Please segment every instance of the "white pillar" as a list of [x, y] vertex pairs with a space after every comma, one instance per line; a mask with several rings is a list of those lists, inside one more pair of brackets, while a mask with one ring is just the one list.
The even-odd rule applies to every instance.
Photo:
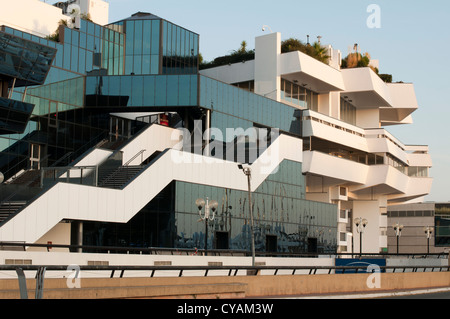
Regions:
[[281, 51], [281, 33], [272, 33], [267, 35], [262, 36], [255, 38], [255, 93], [272, 99], [280, 102], [280, 97], [281, 79], [279, 70]]

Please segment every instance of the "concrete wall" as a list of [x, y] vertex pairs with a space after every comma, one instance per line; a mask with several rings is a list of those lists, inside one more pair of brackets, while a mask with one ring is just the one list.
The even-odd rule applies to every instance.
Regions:
[[62, 19], [66, 20], [69, 18], [62, 14], [62, 10], [42, 1], [34, 0], [19, 0], [21, 1], [0, 0], [0, 25], [4, 25], [23, 31], [42, 37], [47, 36], [55, 32], [58, 26], [58, 22]]
[[[80, 282], [81, 288], [67, 288], [67, 279], [45, 279], [43, 299], [80, 299], [131, 298], [135, 299], [150, 298], [206, 298], [210, 299], [231, 298], [250, 298], [325, 295], [348, 293], [371, 293], [404, 290], [450, 287], [450, 277], [448, 272], [436, 273], [413, 273], [381, 274], [379, 278], [372, 281], [369, 274], [312, 275], [258, 276], [250, 276], [230, 277], [226, 276], [208, 277], [140, 278], [84, 279]], [[18, 280], [0, 280], [0, 299], [20, 299]], [[27, 283], [29, 297], [33, 298], [34, 294], [35, 280], [31, 279]], [[371, 281], [379, 284], [378, 288], [370, 288], [367, 283]]]
[[265, 96], [274, 100], [280, 101], [281, 78], [279, 72], [281, 49], [281, 33], [273, 33], [268, 35], [257, 37], [255, 40], [255, 93], [261, 95]]

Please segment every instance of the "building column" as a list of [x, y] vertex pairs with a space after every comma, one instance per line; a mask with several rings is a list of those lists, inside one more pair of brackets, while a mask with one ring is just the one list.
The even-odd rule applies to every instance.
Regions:
[[[83, 222], [79, 221], [77, 226], [77, 245], [81, 246], [82, 244], [83, 246]], [[82, 253], [82, 248], [79, 248], [77, 249], [78, 253]]]
[[[353, 253], [358, 254], [360, 253], [360, 235], [362, 235], [362, 254], [367, 253], [380, 253], [380, 208], [378, 200], [362, 201], [364, 200], [353, 201], [353, 213], [352, 228], [354, 249]], [[367, 219], [368, 224], [365, 228], [363, 233], [361, 234], [357, 231], [357, 227], [353, 221], [358, 218]]]
[[255, 38], [255, 72], [254, 76], [255, 82], [255, 93], [266, 97], [276, 101], [280, 101], [281, 95], [280, 88], [281, 90], [281, 78], [279, 68], [279, 61], [281, 54], [281, 33], [272, 33], [267, 35], [262, 36]]

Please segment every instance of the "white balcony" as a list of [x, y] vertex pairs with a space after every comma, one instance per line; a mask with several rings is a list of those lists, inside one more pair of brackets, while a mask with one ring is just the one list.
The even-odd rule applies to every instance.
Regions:
[[391, 91], [385, 82], [371, 69], [367, 67], [368, 68], [359, 68], [345, 69], [341, 70], [345, 88], [344, 92], [341, 92], [341, 96], [346, 97], [351, 100], [353, 105], [359, 109], [385, 107], [392, 107], [393, 105], [391, 94]]
[[305, 151], [303, 154], [303, 173], [308, 173], [335, 179], [346, 183], [348, 182], [362, 185], [366, 183], [367, 176], [369, 172], [369, 166], [345, 159], [319, 152], [315, 151]]
[[409, 120], [411, 114], [418, 109], [418, 105], [413, 84], [401, 83], [391, 83], [387, 85], [389, 89], [392, 102], [392, 107], [384, 107], [380, 108], [380, 120], [382, 125], [388, 125], [402, 123]]
[[365, 130], [358, 127], [320, 113], [309, 110], [303, 112], [302, 133], [304, 137], [312, 136], [343, 145], [366, 152], [368, 151], [367, 141], [365, 137]]
[[389, 196], [389, 202], [392, 203], [408, 201], [414, 199], [423, 197], [429, 194], [431, 190], [432, 186], [433, 178], [415, 177], [408, 177], [409, 181], [406, 190], [404, 194], [401, 194]]
[[280, 70], [279, 75], [292, 82], [298, 82], [300, 85], [307, 84], [307, 88], [318, 93], [328, 93], [334, 91], [341, 91], [345, 89], [345, 86], [340, 71], [305, 54], [298, 51], [281, 54], [280, 61]]
[[368, 148], [369, 153], [388, 153], [394, 156], [406, 164], [408, 164], [408, 155], [406, 151], [405, 145], [396, 138], [391, 134], [384, 129], [371, 129], [366, 131], [367, 142]]
[[407, 192], [407, 189], [410, 178], [395, 168], [389, 165], [375, 165], [369, 167], [366, 182], [361, 186], [352, 187], [351, 190], [353, 192], [357, 192], [369, 188], [374, 187], [377, 193], [386, 194], [403, 194]]

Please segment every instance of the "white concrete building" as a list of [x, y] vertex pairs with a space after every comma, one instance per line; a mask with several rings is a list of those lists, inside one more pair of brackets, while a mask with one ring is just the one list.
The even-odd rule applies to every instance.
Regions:
[[254, 82], [254, 92], [302, 110], [302, 134], [304, 143], [303, 162], [303, 172], [307, 177], [307, 199], [338, 204], [338, 232], [339, 252], [360, 252], [359, 234], [353, 221], [357, 218], [367, 219], [368, 223], [364, 231], [363, 252], [372, 253], [387, 251], [387, 206], [413, 200], [419, 200], [430, 192], [432, 181], [428, 173], [432, 163], [427, 146], [405, 145], [388, 132], [385, 126], [412, 123], [411, 115], [418, 107], [413, 84], [405, 83], [385, 83], [370, 67], [349, 69], [340, 69], [340, 52], [329, 47], [328, 51], [331, 58], [328, 65], [298, 51], [281, 54], [281, 33], [273, 33], [255, 38], [255, 60], [203, 70], [201, 74], [235, 85], [245, 82]]
[[[353, 219], [367, 219], [363, 243], [364, 253], [379, 253], [387, 250], [387, 205], [420, 199], [429, 193], [432, 181], [428, 174], [432, 163], [427, 146], [405, 145], [383, 128], [390, 125], [413, 123], [411, 115], [418, 108], [413, 85], [400, 83], [386, 84], [371, 68], [340, 69], [341, 53], [329, 46], [330, 61], [326, 64], [298, 51], [281, 53], [281, 33], [273, 33], [256, 38], [254, 60], [199, 71], [199, 35], [151, 14], [140, 12], [124, 20], [105, 26], [108, 20], [108, 3], [100, 0], [78, 0], [61, 3], [56, 7], [36, 0], [0, 1], [0, 36], [33, 46], [37, 43], [55, 53], [46, 82], [29, 88], [9, 86], [15, 59], [11, 59], [4, 69], [4, 95], [31, 105], [37, 110], [22, 123], [29, 134], [51, 136], [47, 141], [34, 141], [13, 125], [1, 137], [5, 181], [2, 202], [9, 209], [0, 223], [0, 242], [73, 244], [94, 243], [98, 246], [117, 245], [180, 248], [249, 249], [250, 199], [246, 206], [248, 183], [238, 164], [250, 164], [253, 171], [251, 191], [259, 194], [253, 197], [257, 224], [256, 243], [260, 251], [302, 253], [360, 252], [359, 235]], [[281, 132], [254, 160], [245, 162], [233, 159], [212, 158], [212, 154], [179, 150], [180, 127], [196, 134], [195, 122], [202, 124], [200, 137], [208, 137], [198, 144], [208, 149], [212, 137], [203, 134], [208, 128], [270, 128]], [[221, 219], [206, 225], [213, 235], [208, 239], [198, 221], [195, 199], [213, 194], [221, 201]], [[27, 181], [17, 186], [13, 184], [23, 174], [32, 172], [35, 168], [40, 169], [40, 186], [30, 192], [15, 211], [11, 211], [11, 197], [19, 186], [29, 191]], [[75, 26], [62, 27], [61, 43], [43, 38], [55, 32], [61, 19], [68, 19], [70, 5], [79, 5], [80, 14], [89, 14], [93, 22], [76, 18]], [[162, 115], [177, 114], [171, 126], [136, 124], [143, 113]], [[58, 166], [44, 167], [44, 162], [55, 165], [77, 153], [57, 174]], [[228, 148], [232, 139], [215, 140], [217, 146]], [[113, 143], [120, 137], [124, 143], [118, 150]], [[250, 87], [251, 95], [235, 87]], [[111, 177], [117, 178], [119, 185], [110, 185]], [[17, 51], [4, 51], [17, 58]], [[19, 12], [22, 7], [30, 8], [30, 12]], [[235, 138], [246, 141], [245, 133]]]
[[65, 2], [59, 2], [60, 7], [42, 1], [32, 0], [17, 0], [13, 1], [5, 0], [0, 0], [0, 25], [6, 25], [21, 31], [26, 32], [41, 37], [49, 36], [57, 30], [60, 20], [70, 20], [70, 13], [62, 9], [72, 5], [80, 6], [80, 14], [89, 15], [90, 19], [97, 24], [104, 25], [108, 24], [109, 14], [109, 3], [102, 0], [72, 0]]

